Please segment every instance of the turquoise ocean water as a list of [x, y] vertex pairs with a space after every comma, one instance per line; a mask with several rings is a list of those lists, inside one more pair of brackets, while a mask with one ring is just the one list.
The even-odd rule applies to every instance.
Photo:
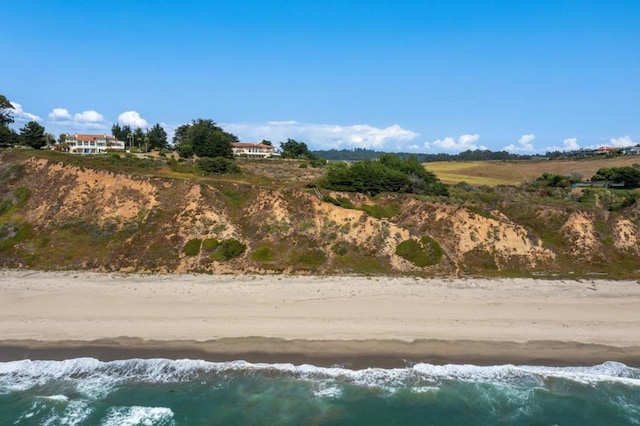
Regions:
[[417, 364], [407, 368], [387, 369], [375, 368], [356, 370], [285, 364], [253, 364], [242, 361], [218, 363], [193, 360], [139, 359], [105, 362], [88, 358], [60, 361], [20, 361], [0, 363], [0, 425], [368, 425], [640, 425], [640, 370], [613, 361], [592, 367], [492, 366]]

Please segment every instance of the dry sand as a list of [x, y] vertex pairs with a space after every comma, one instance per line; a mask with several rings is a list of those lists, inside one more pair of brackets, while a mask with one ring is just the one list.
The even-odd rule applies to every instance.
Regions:
[[352, 366], [395, 365], [408, 361], [494, 363], [590, 364], [611, 359], [640, 366], [640, 285], [637, 281], [512, 279], [427, 279], [349, 276], [327, 277], [306, 276], [178, 275], [138, 275], [0, 270], [0, 360], [25, 358], [65, 358], [86, 355], [106, 359], [128, 357], [184, 357], [223, 360], [239, 358], [256, 361], [311, 362], [321, 364], [345, 363]]

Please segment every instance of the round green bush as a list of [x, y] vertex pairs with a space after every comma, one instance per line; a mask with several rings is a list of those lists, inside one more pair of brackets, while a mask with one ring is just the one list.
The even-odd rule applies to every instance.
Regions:
[[201, 247], [202, 243], [202, 239], [195, 238], [190, 240], [185, 244], [185, 245], [183, 250], [186, 256], [195, 256], [199, 254], [200, 252]]
[[424, 236], [418, 241], [413, 239], [404, 241], [396, 247], [396, 255], [400, 256], [411, 262], [418, 267], [423, 267], [435, 265], [439, 262], [443, 254], [442, 248], [438, 243], [430, 237]]
[[220, 243], [217, 239], [213, 238], [207, 238], [202, 241], [202, 250], [203, 250], [207, 252], [212, 252], [217, 249], [220, 245]]
[[237, 240], [233, 239], [229, 239], [223, 241], [220, 245], [220, 251], [224, 259], [227, 260], [237, 257], [243, 254], [246, 249], [246, 245]]

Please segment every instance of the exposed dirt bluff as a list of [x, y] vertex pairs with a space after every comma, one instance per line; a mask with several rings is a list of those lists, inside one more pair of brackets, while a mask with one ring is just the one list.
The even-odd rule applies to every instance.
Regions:
[[[516, 274], [564, 274], [617, 273], [625, 276], [634, 275], [640, 256], [640, 232], [636, 219], [618, 214], [583, 212], [542, 205], [520, 206], [525, 212], [513, 214], [515, 208], [477, 210], [448, 200], [388, 194], [373, 199], [359, 194], [322, 193], [337, 198], [348, 198], [354, 206], [373, 205], [394, 209], [398, 213], [389, 219], [377, 219], [360, 210], [343, 208], [319, 199], [312, 190], [297, 188], [272, 189], [255, 185], [225, 181], [195, 182], [189, 180], [129, 175], [89, 169], [36, 157], [25, 160], [5, 159], [0, 163], [0, 199], [15, 201], [17, 189], [28, 189], [28, 198], [0, 215], [0, 266], [54, 269], [82, 269], [155, 272], [276, 273], [413, 273], [431, 275], [473, 274], [478, 275]], [[418, 267], [396, 254], [396, 247], [403, 241], [429, 235], [443, 247], [445, 254], [434, 266]], [[194, 257], [184, 254], [185, 243], [195, 238], [237, 239], [248, 247], [239, 258], [225, 261], [215, 260], [204, 250]], [[518, 219], [527, 216], [526, 224]]]

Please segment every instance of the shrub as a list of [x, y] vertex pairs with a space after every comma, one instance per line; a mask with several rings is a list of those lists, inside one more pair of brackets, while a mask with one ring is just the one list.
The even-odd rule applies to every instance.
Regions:
[[190, 240], [186, 243], [184, 247], [184, 251], [185, 255], [190, 256], [195, 256], [199, 254], [200, 252], [201, 247], [202, 243], [202, 239], [195, 238]]
[[325, 159], [321, 158], [315, 158], [311, 160], [310, 163], [313, 168], [320, 168], [324, 167], [327, 163], [327, 162]]
[[212, 252], [217, 249], [220, 245], [220, 243], [217, 239], [213, 238], [207, 238], [202, 241], [202, 250], [203, 250], [207, 252]]
[[268, 262], [273, 260], [274, 256], [273, 252], [270, 246], [261, 246], [255, 249], [251, 255], [251, 258], [256, 261]]
[[553, 187], [566, 188], [579, 181], [580, 180], [574, 177], [561, 175], [547, 172], [545, 172], [539, 177], [535, 179], [534, 185], [539, 186]]
[[361, 209], [370, 216], [379, 219], [386, 218], [390, 218], [396, 215], [400, 210], [390, 207], [384, 207], [377, 205], [362, 205]]
[[356, 209], [355, 205], [348, 199], [343, 197], [336, 198], [328, 196], [324, 196], [323, 201], [332, 203], [333, 204], [339, 207], [345, 208], [348, 209]]
[[348, 244], [344, 241], [340, 241], [336, 243], [335, 243], [331, 248], [334, 253], [339, 256], [343, 256], [347, 254], [348, 250]]
[[234, 160], [226, 159], [228, 158], [218, 157], [213, 158], [206, 157], [196, 160], [196, 166], [200, 172], [206, 175], [217, 174], [240, 173], [240, 169], [237, 165]]
[[306, 267], [314, 269], [323, 264], [326, 260], [326, 253], [319, 249], [310, 249], [305, 251], [294, 256], [292, 260], [299, 267]]
[[181, 144], [176, 146], [176, 148], [180, 157], [187, 158], [191, 158], [194, 154], [194, 150], [192, 145], [188, 144]]
[[27, 226], [23, 224], [13, 223], [5, 223], [0, 226], [0, 250], [9, 249], [15, 245], [15, 244], [19, 243], [32, 236], [31, 230]]
[[613, 167], [600, 168], [591, 179], [593, 181], [601, 180], [619, 183], [623, 183], [627, 187], [632, 188], [636, 188], [640, 186], [640, 167], [633, 165], [635, 166]]
[[19, 187], [14, 190], [13, 195], [15, 200], [18, 205], [23, 204], [28, 199], [30, 195], [30, 190], [27, 188], [23, 187]]
[[443, 251], [440, 245], [430, 237], [424, 236], [418, 241], [413, 239], [404, 241], [397, 246], [395, 254], [400, 256], [411, 262], [418, 267], [423, 267], [435, 265], [439, 262], [443, 254]]
[[220, 252], [222, 256], [225, 260], [229, 260], [237, 257], [243, 254], [246, 249], [246, 245], [235, 239], [229, 239], [223, 241], [220, 245]]
[[2, 199], [4, 200], [0, 201], [0, 215], [5, 213], [12, 209], [13, 208], [13, 204], [11, 200], [7, 199]]

